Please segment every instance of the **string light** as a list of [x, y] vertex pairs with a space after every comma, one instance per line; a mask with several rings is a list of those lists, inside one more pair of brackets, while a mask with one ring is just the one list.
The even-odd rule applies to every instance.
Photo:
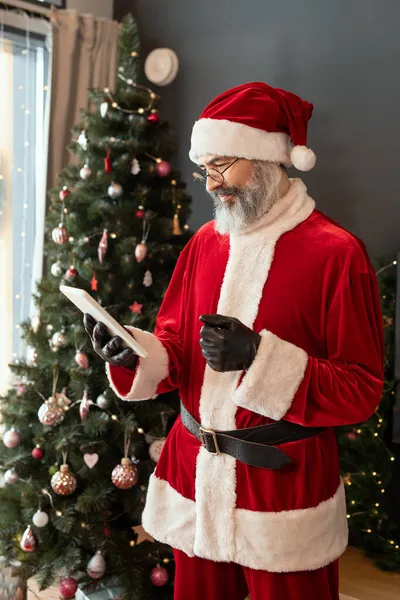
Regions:
[[130, 546], [133, 547], [137, 544], [135, 542], [134, 540], [130, 540], [129, 543]]
[[62, 517], [62, 512], [61, 510], [57, 510], [56, 513], [56, 514], [58, 517]]
[[117, 415], [113, 414], [112, 414], [111, 418], [113, 419], [111, 420], [118, 421], [118, 419]]

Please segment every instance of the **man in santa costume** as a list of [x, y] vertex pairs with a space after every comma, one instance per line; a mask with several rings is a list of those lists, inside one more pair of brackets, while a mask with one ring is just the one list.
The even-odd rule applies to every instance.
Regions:
[[183, 409], [169, 435], [149, 485], [142, 525], [153, 537], [174, 547], [176, 566], [175, 600], [243, 600], [249, 593], [252, 600], [338, 600], [338, 558], [346, 548], [348, 537], [344, 486], [341, 480], [334, 427], [368, 420], [379, 404], [383, 383], [383, 335], [379, 296], [375, 275], [362, 242], [316, 209], [301, 179], [288, 179], [287, 167], [309, 170], [315, 165], [315, 154], [306, 146], [308, 122], [314, 106], [291, 93], [258, 82], [241, 85], [218, 96], [206, 108], [193, 128], [190, 157], [198, 164], [215, 207], [215, 220], [204, 225], [182, 251], [161, 307], [154, 334], [129, 326], [131, 333], [148, 352], [148, 357], [139, 359], [117, 338], [111, 339], [104, 325], [85, 315], [85, 326], [99, 355], [105, 359], [111, 388], [125, 401], [143, 400], [179, 388]]

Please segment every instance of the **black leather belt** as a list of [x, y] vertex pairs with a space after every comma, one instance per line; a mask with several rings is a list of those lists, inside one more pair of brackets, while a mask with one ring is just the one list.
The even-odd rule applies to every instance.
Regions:
[[279, 421], [266, 425], [229, 431], [216, 431], [202, 427], [197, 421], [187, 410], [181, 402], [181, 415], [182, 423], [190, 433], [194, 435], [211, 454], [216, 455], [223, 453], [232, 456], [239, 461], [252, 466], [274, 470], [278, 470], [290, 464], [291, 460], [282, 450], [275, 447], [275, 445], [304, 439], [316, 435], [325, 428], [306, 427], [286, 421]]

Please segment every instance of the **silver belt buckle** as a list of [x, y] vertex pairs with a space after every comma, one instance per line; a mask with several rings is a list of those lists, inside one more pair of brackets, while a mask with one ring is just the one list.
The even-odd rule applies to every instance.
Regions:
[[[203, 446], [210, 454], [215, 456], [220, 455], [220, 450], [218, 444], [216, 433], [215, 431], [200, 426], [199, 429], [199, 435]], [[214, 446], [216, 451], [214, 452], [210, 452], [206, 446], [205, 441], [205, 434], [211, 434], [213, 439]]]

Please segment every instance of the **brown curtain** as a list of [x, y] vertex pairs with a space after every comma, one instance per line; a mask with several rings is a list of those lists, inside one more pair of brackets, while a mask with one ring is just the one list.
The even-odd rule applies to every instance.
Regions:
[[88, 88], [109, 88], [114, 91], [117, 74], [118, 62], [118, 45], [119, 23], [103, 18], [97, 18], [87, 14], [80, 15], [76, 10], [53, 10], [51, 18], [53, 36], [51, 94], [48, 158], [48, 169], [47, 188], [51, 189], [58, 184], [57, 176], [61, 169], [72, 161], [67, 147], [71, 139], [71, 128], [80, 120], [80, 110], [88, 108]]

